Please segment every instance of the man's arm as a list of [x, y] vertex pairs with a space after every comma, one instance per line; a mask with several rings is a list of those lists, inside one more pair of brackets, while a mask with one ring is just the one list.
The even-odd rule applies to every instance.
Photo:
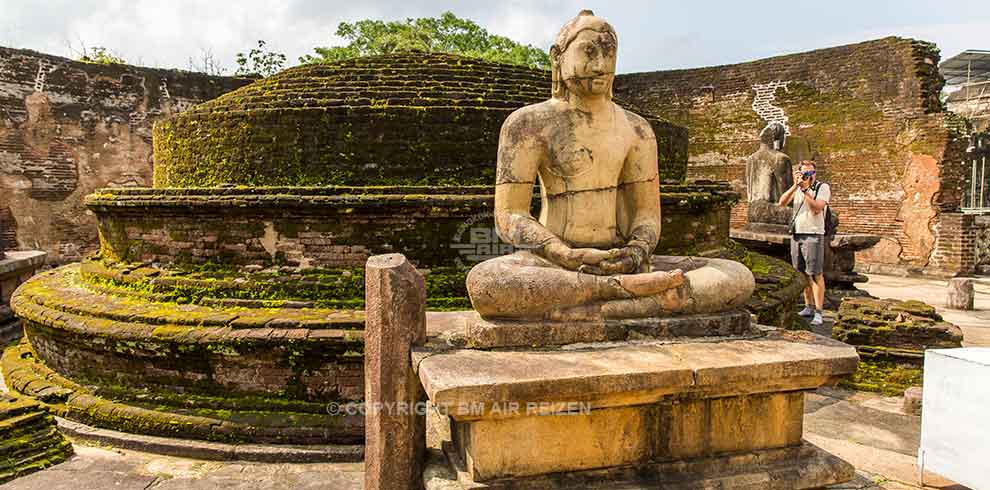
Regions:
[[827, 207], [830, 199], [830, 187], [826, 184], [821, 184], [816, 200], [814, 191], [809, 191], [803, 192], [803, 197], [805, 200], [805, 204], [815, 213], [820, 213]]
[[778, 206], [784, 207], [788, 206], [792, 203], [795, 193], [799, 190], [799, 185], [796, 181], [789, 189], [782, 194], [778, 201]]
[[785, 155], [779, 155], [773, 173], [777, 182], [778, 190], [782, 191], [788, 189], [793, 186], [794, 182], [792, 171], [791, 159]]

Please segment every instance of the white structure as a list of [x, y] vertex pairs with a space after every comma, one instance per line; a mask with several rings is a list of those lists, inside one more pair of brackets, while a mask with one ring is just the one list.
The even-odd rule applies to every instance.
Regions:
[[925, 355], [921, 446], [919, 450], [919, 467], [921, 476], [927, 470], [941, 475], [976, 490], [990, 490], [990, 424], [988, 420], [988, 408], [990, 404], [990, 348], [929, 349]]

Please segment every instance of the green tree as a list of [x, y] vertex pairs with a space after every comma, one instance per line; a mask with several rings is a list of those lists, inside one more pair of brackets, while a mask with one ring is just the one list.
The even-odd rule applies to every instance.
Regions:
[[549, 58], [546, 52], [530, 45], [523, 45], [508, 38], [490, 33], [473, 21], [459, 18], [449, 11], [439, 17], [427, 18], [409, 18], [404, 21], [363, 20], [353, 23], [341, 22], [335, 34], [345, 39], [349, 43], [343, 46], [319, 47], [315, 48], [316, 55], [306, 55], [300, 58], [300, 63], [313, 63], [328, 62], [357, 57], [415, 50], [430, 52], [452, 53], [497, 62], [521, 65], [542, 69], [549, 69]]
[[287, 59], [285, 54], [272, 51], [266, 48], [266, 42], [263, 40], [257, 40], [257, 47], [250, 50], [247, 54], [240, 52], [236, 54], [236, 62], [238, 66], [235, 75], [258, 75], [265, 77], [272, 75], [282, 70]]
[[108, 65], [117, 64], [126, 64], [125, 60], [119, 56], [113, 53], [106, 48], [101, 46], [95, 46], [89, 49], [83, 48], [78, 60], [83, 62]]

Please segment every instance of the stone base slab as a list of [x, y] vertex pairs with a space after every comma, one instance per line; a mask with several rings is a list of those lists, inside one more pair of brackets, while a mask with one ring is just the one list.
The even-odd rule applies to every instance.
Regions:
[[12, 273], [18, 273], [24, 271], [31, 273], [36, 269], [44, 264], [46, 259], [47, 253], [43, 251], [8, 251], [0, 255], [0, 276], [5, 276]]
[[[452, 457], [459, 461], [468, 481], [483, 483], [515, 478], [556, 478], [548, 475], [667, 464], [676, 469], [699, 458], [725, 458], [729, 456], [801, 447], [804, 392], [832, 382], [855, 371], [859, 359], [853, 347], [812, 333], [784, 331], [757, 326], [761, 335], [745, 339], [696, 339], [684, 342], [640, 341], [492, 351], [465, 349], [431, 351], [427, 348], [413, 353], [413, 364], [431, 401], [450, 423]], [[684, 480], [704, 482], [710, 475], [701, 468], [685, 470]], [[814, 478], [812, 486], [834, 483], [825, 478]], [[803, 466], [794, 462], [792, 470], [800, 472]], [[663, 466], [664, 479], [672, 471]]]
[[[789, 246], [791, 235], [787, 229], [752, 227], [748, 226], [743, 229], [730, 229], [730, 238], [744, 242], [759, 242], [767, 244], [785, 245]], [[829, 246], [834, 249], [847, 249], [851, 251], [857, 251], [866, 249], [878, 243], [882, 237], [876, 235], [862, 234], [843, 234], [835, 234], [830, 241]]]
[[755, 335], [756, 331], [751, 324], [751, 315], [745, 310], [740, 309], [720, 313], [591, 322], [515, 321], [507, 320], [486, 320], [475, 312], [465, 312], [461, 327], [445, 332], [445, 339], [449, 345], [479, 349], [537, 346], [554, 346], [580, 343], [611, 342], [650, 339], [668, 339], [698, 337], [720, 337]]
[[675, 461], [663, 461], [605, 469], [560, 473], [523, 478], [508, 478], [479, 483], [472, 481], [461, 459], [446, 444], [444, 454], [432, 459], [424, 474], [424, 486], [426, 490], [595, 490], [603, 489], [624, 490], [691, 490], [714, 489], [753, 490], [794, 490], [813, 489], [846, 482], [855, 477], [853, 466], [809, 443], [803, 442], [797, 446]]
[[813, 389], [855, 372], [859, 359], [854, 347], [813, 333], [770, 329], [753, 339], [697, 339], [691, 342], [669, 343], [655, 341], [629, 342], [574, 348], [567, 346], [555, 349], [486, 351], [469, 349], [441, 350], [420, 347], [412, 352], [413, 364], [429, 398], [443, 414], [462, 420], [506, 416], [492, 413], [493, 409], [514, 402], [525, 403], [588, 402], [594, 409], [655, 403], [674, 396], [710, 398]]

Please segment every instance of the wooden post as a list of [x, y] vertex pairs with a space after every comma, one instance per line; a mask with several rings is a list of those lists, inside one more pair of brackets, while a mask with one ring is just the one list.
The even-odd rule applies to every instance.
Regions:
[[960, 278], [953, 278], [948, 281], [946, 307], [959, 310], [974, 310], [974, 285], [972, 279]]
[[412, 346], [424, 343], [426, 338], [425, 309], [426, 292], [424, 279], [401, 253], [369, 257], [366, 266], [365, 284], [366, 290], [365, 359], [365, 490], [417, 490], [422, 488], [422, 474], [425, 455], [425, 413], [419, 408], [426, 398], [417, 375], [413, 372], [410, 355]]

